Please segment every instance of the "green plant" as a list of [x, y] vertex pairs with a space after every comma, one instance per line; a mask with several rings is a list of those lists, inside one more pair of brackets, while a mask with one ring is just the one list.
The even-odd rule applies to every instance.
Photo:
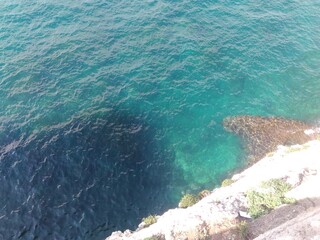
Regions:
[[157, 222], [157, 219], [155, 215], [150, 215], [147, 217], [142, 219], [142, 220], [145, 224], [146, 228], [147, 227]]
[[242, 221], [237, 225], [237, 229], [239, 234], [240, 239], [243, 240], [247, 239], [248, 233], [248, 225], [246, 221]]
[[182, 208], [186, 208], [191, 206], [195, 204], [199, 201], [199, 197], [195, 195], [191, 194], [185, 194], [181, 199], [179, 203], [179, 207]]
[[283, 204], [295, 203], [295, 199], [285, 197], [285, 193], [289, 191], [293, 187], [281, 179], [272, 179], [262, 183], [260, 187], [264, 190], [263, 192], [255, 191], [251, 191], [247, 192], [247, 196], [249, 207], [249, 213], [253, 218], [257, 218], [263, 215], [268, 213], [275, 208]]
[[265, 189], [269, 189], [273, 190], [276, 194], [284, 195], [284, 194], [292, 189], [292, 188], [291, 184], [290, 184], [285, 181], [281, 179], [270, 179], [270, 180], [262, 182], [261, 185], [261, 187]]
[[225, 187], [230, 185], [235, 182], [231, 179], [226, 179], [222, 181], [221, 186], [221, 187]]

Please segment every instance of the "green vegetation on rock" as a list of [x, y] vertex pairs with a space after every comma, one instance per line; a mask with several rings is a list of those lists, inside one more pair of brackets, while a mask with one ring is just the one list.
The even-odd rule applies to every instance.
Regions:
[[269, 189], [273, 189], [276, 194], [284, 194], [290, 190], [292, 189], [292, 188], [291, 184], [290, 184], [285, 181], [281, 179], [271, 179], [267, 181], [261, 183], [261, 187], [266, 189], [271, 188]]
[[230, 185], [235, 182], [231, 179], [226, 179], [222, 181], [221, 186], [221, 187], [225, 187]]
[[272, 210], [283, 204], [295, 203], [295, 199], [285, 197], [285, 193], [291, 190], [292, 186], [281, 179], [272, 179], [262, 183], [261, 187], [263, 191], [251, 191], [247, 192], [247, 196], [249, 207], [249, 213], [253, 218], [257, 218], [263, 215], [268, 213]]
[[182, 208], [186, 208], [191, 206], [195, 204], [199, 201], [199, 197], [195, 195], [191, 194], [185, 194], [181, 199], [179, 203], [179, 207]]
[[147, 217], [142, 219], [142, 220], [145, 224], [146, 228], [147, 227], [157, 222], [157, 219], [155, 215], [151, 215]]

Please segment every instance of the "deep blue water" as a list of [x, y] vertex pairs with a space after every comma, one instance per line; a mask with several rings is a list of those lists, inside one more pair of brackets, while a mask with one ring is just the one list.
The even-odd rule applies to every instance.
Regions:
[[222, 179], [244, 166], [246, 153], [238, 139], [223, 130], [221, 122], [228, 115], [249, 114], [268, 116], [277, 115], [317, 123], [320, 119], [320, 2], [316, 1], [186, 1], [158, 1], [152, 0], [114, 1], [96, 0], [76, 1], [66, 0], [62, 1], [42, 0], [37, 1], [1, 0], [0, 10], [0, 239], [103, 239], [114, 230], [134, 229], [142, 218], [150, 214], [158, 214], [176, 205], [184, 192], [196, 192], [219, 185]]

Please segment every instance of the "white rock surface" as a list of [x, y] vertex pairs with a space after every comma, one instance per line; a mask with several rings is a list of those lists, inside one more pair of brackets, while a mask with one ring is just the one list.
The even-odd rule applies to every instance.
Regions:
[[[240, 211], [246, 210], [247, 206], [245, 192], [254, 188], [258, 188], [262, 181], [266, 181], [275, 178], [282, 178], [294, 186], [294, 189], [289, 192], [288, 195], [302, 201], [309, 198], [320, 198], [320, 141], [312, 141], [301, 146], [281, 147], [272, 155], [261, 160], [241, 173], [234, 176], [233, 178], [236, 182], [229, 186], [216, 189], [209, 195], [193, 206], [186, 209], [172, 209], [161, 215], [156, 223], [148, 227], [134, 232], [126, 231], [124, 233], [118, 232], [114, 232], [107, 240], [141, 240], [153, 236], [162, 236], [165, 240], [186, 239], [204, 239], [210, 235], [210, 239], [219, 239], [219, 233], [228, 229], [228, 223], [232, 223], [238, 215]], [[293, 217], [284, 220], [276, 226], [265, 224], [266, 228], [261, 227], [263, 223], [254, 225], [255, 221], [250, 224], [252, 238], [260, 239], [320, 239], [320, 228], [318, 202], [310, 206], [305, 213], [300, 209], [295, 221]], [[307, 238], [294, 238], [295, 230], [302, 221], [307, 224], [300, 229], [306, 230], [312, 226], [315, 231]], [[286, 228], [291, 228], [295, 228], [281, 235], [279, 234]], [[260, 219], [266, 219], [265, 222], [273, 220], [266, 217]], [[306, 219], [310, 220], [308, 224]], [[236, 239], [231, 237], [228, 239]]]

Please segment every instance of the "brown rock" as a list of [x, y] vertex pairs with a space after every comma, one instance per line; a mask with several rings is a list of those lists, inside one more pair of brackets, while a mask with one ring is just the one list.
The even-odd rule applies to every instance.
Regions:
[[302, 144], [308, 141], [313, 140], [313, 136], [305, 134], [305, 130], [312, 128], [304, 122], [278, 117], [245, 116], [238, 116], [228, 117], [224, 119], [223, 124], [224, 128], [228, 131], [236, 134], [241, 137], [246, 145], [250, 160], [256, 161], [266, 156], [267, 153], [275, 151], [278, 145], [289, 145]]

